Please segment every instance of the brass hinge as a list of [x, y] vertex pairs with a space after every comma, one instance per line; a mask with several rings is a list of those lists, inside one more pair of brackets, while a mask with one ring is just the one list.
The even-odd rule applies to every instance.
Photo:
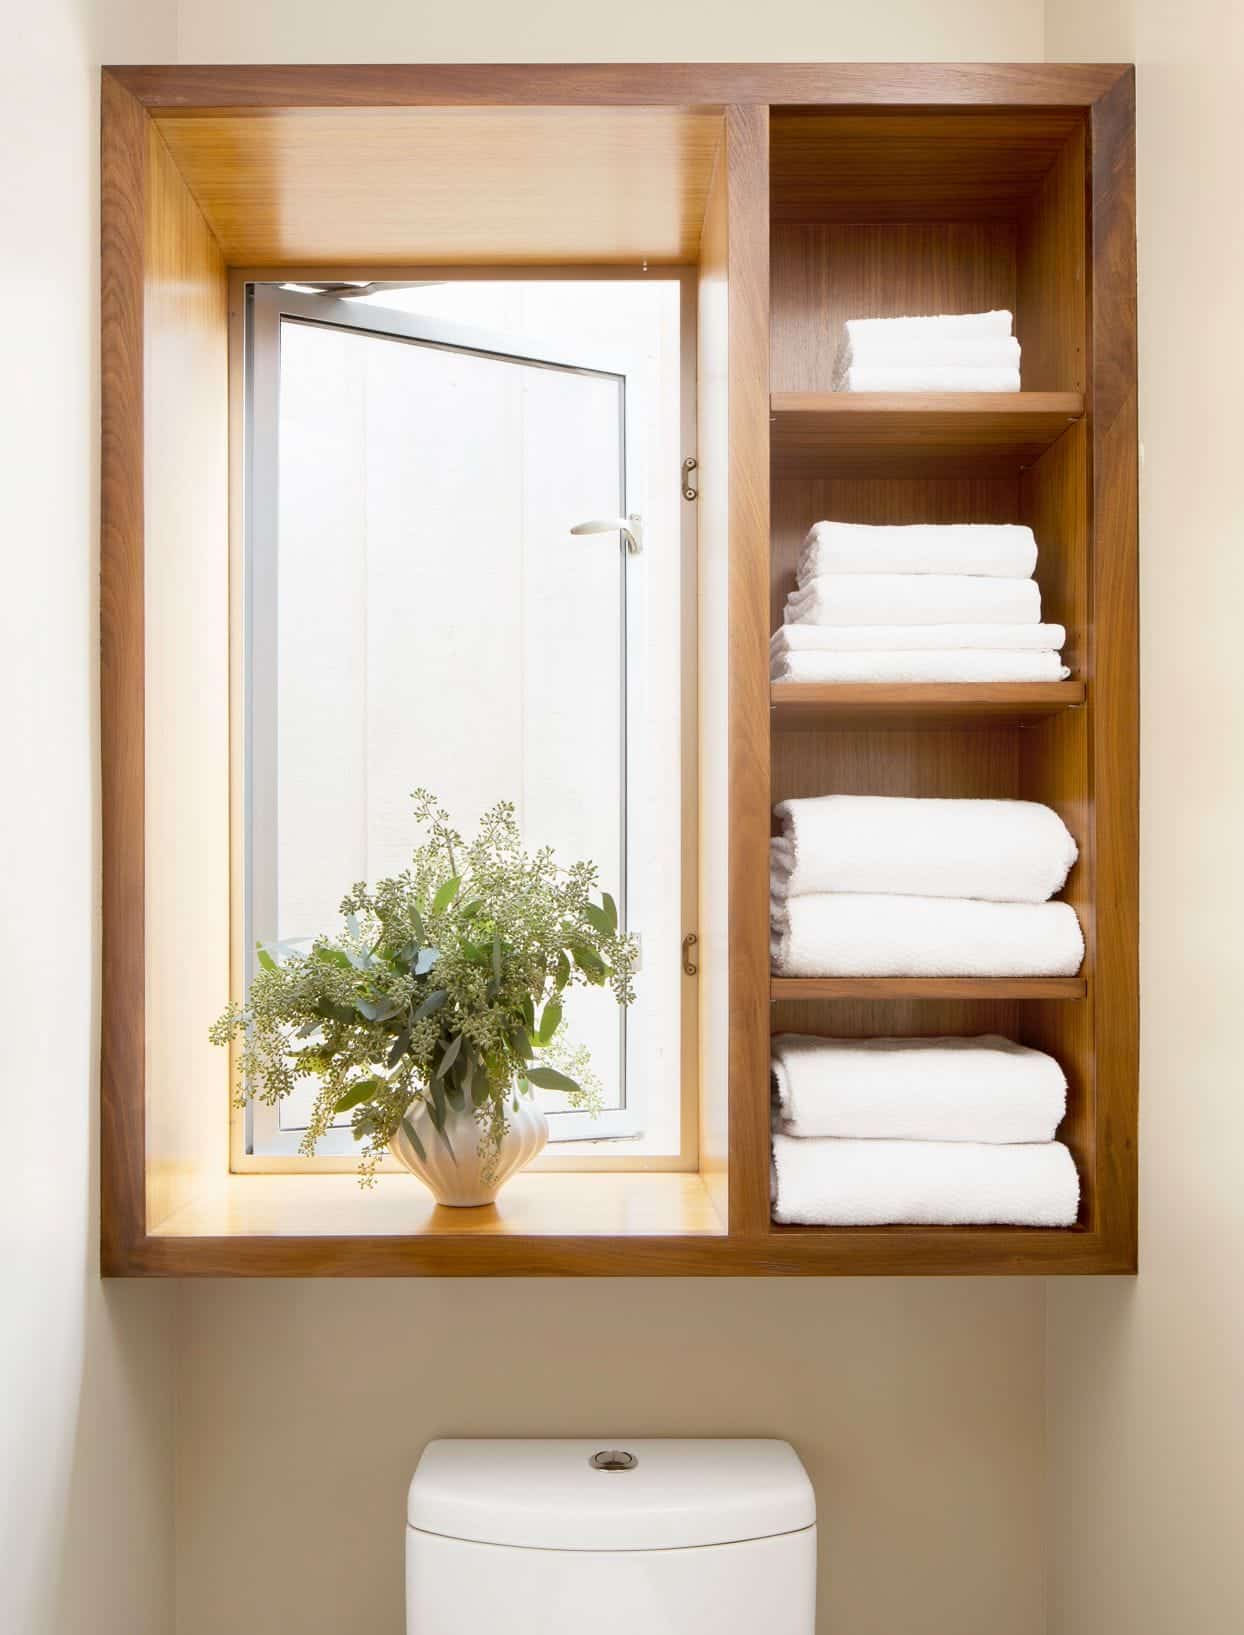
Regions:
[[688, 501], [695, 501], [698, 496], [698, 490], [690, 481], [691, 474], [698, 469], [698, 463], [695, 457], [688, 457], [683, 460], [681, 468], [682, 478], [682, 497]]
[[698, 944], [698, 936], [693, 932], [689, 932], [682, 940], [682, 967], [685, 974], [692, 977], [698, 973], [698, 966], [691, 958], [691, 950]]

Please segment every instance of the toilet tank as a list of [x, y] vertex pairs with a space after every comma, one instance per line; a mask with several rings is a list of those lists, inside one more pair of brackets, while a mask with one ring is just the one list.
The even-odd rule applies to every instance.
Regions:
[[805, 1470], [789, 1443], [761, 1440], [638, 1439], [627, 1440], [438, 1440], [426, 1446], [409, 1488], [407, 1537], [407, 1635], [714, 1635], [813, 1635], [815, 1618], [815, 1498]]

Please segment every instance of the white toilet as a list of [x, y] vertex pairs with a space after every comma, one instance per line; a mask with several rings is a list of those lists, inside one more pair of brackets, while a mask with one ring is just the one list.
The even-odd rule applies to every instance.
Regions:
[[406, 1566], [408, 1635], [695, 1635], [812, 1635], [815, 1622], [816, 1505], [809, 1478], [790, 1444], [769, 1440], [638, 1439], [615, 1444], [582, 1440], [438, 1440], [426, 1446], [409, 1488]]

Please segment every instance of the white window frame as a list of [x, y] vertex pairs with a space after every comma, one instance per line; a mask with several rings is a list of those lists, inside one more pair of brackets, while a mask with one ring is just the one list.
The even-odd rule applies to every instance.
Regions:
[[[596, 350], [588, 363], [581, 352], [324, 294], [301, 293], [276, 284], [329, 278], [322, 272], [301, 277], [284, 270], [279, 273], [237, 272], [231, 278], [231, 349], [234, 371], [233, 407], [240, 422], [233, 439], [234, 470], [233, 574], [244, 591], [232, 597], [235, 653], [234, 763], [243, 798], [235, 799], [234, 970], [244, 985], [254, 970], [256, 940], [252, 912], [256, 850], [246, 843], [253, 822], [267, 823], [275, 844], [274, 790], [255, 778], [251, 749], [256, 722], [241, 713], [274, 696], [273, 676], [264, 687], [251, 684], [257, 652], [252, 635], [271, 593], [276, 553], [279, 324], [289, 318], [565, 370], [616, 377], [624, 394], [620, 475], [628, 514], [649, 481], [642, 438], [625, 434], [627, 412], [634, 427], [642, 392], [631, 359]], [[636, 1018], [622, 1017], [625, 1105], [594, 1120], [571, 1111], [550, 1114], [556, 1141], [534, 1167], [555, 1170], [695, 1170], [698, 1164], [695, 983], [683, 975], [678, 1153], [654, 1155], [627, 1151], [623, 1144], [643, 1127], [642, 1089], [625, 1070], [628, 1041], [633, 1052]], [[680, 501], [683, 602], [682, 641], [682, 921], [694, 930], [696, 895], [695, 796], [697, 784], [695, 702], [696, 547], [695, 504]], [[231, 1151], [234, 1171], [353, 1170], [358, 1152], [347, 1130], [331, 1132], [313, 1158], [298, 1156], [299, 1130], [282, 1130], [271, 1110], [247, 1108], [233, 1117]], [[623, 688], [623, 738], [627, 760], [622, 864], [625, 878], [631, 811], [644, 796], [644, 766], [625, 714], [645, 680], [642, 583], [645, 556], [628, 555], [620, 539], [584, 539], [585, 549], [618, 548], [621, 562], [628, 686]], [[656, 275], [679, 282], [682, 365], [682, 452], [694, 458], [695, 279], [687, 269], [674, 268]], [[488, 281], [554, 279], [620, 281], [629, 275], [620, 269], [487, 269], [470, 269], [464, 276]], [[434, 282], [463, 282], [460, 269], [433, 269]], [[394, 283], [428, 280], [395, 272]], [[273, 649], [259, 657], [260, 664], [275, 664]], [[258, 1144], [253, 1118], [265, 1118]], [[676, 480], [678, 473], [660, 472], [661, 481]]]

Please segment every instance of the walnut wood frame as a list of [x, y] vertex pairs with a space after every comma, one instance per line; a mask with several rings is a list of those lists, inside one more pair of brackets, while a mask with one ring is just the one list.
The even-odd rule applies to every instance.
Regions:
[[[1134, 74], [1126, 65], [664, 65], [106, 68], [102, 96], [102, 267], [101, 680], [103, 922], [101, 1077], [101, 1265], [105, 1275], [643, 1275], [1120, 1273], [1136, 1269], [1138, 734]], [[144, 748], [144, 191], [151, 116], [191, 118], [215, 111], [400, 106], [589, 106], [708, 106], [728, 111], [730, 338], [730, 848], [729, 1229], [691, 1236], [180, 1237], [152, 1234], [146, 1216]], [[1099, 1156], [1093, 1229], [1070, 1232], [976, 1228], [819, 1231], [771, 1228], [767, 1208], [769, 990], [765, 856], [769, 817], [769, 693], [766, 643], [769, 455], [767, 161], [769, 106], [1082, 110], [1088, 119], [1091, 320], [1086, 408], [1093, 535], [1091, 603], [1112, 611], [1092, 632], [1089, 776], [1099, 800], [1094, 832], [1098, 958], [1085, 1003], [1093, 1009], [1097, 1071], [1093, 1107]]]

